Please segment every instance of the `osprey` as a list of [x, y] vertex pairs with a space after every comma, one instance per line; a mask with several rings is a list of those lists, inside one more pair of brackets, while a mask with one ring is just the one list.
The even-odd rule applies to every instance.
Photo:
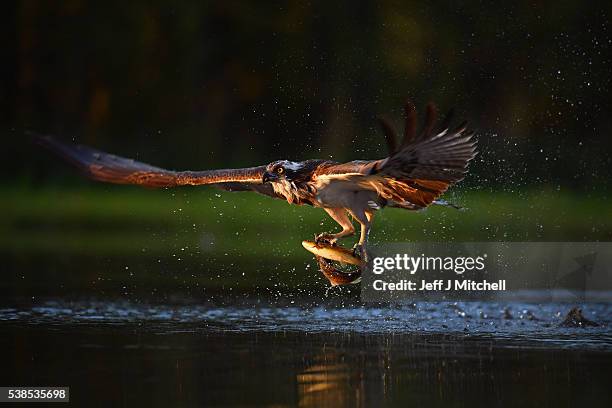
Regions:
[[359, 160], [343, 163], [317, 159], [298, 162], [279, 160], [266, 165], [248, 168], [195, 171], [171, 171], [129, 159], [105, 153], [85, 146], [64, 144], [48, 136], [37, 136], [37, 141], [68, 160], [90, 178], [110, 183], [139, 185], [151, 187], [171, 187], [189, 185], [213, 185], [226, 191], [252, 191], [299, 205], [309, 205], [321, 208], [343, 229], [339, 232], [318, 234], [315, 240], [331, 243], [356, 233], [349, 215], [361, 225], [360, 238], [354, 249], [365, 258], [367, 240], [375, 212], [385, 207], [418, 210], [433, 204], [449, 205], [438, 199], [451, 185], [463, 179], [467, 171], [469, 161], [476, 156], [475, 142], [472, 138], [473, 132], [467, 130], [465, 122], [453, 129], [449, 128], [452, 112], [448, 114], [435, 131], [436, 111], [432, 103], [427, 106], [424, 123], [420, 131], [416, 130], [416, 109], [410, 102], [405, 105], [405, 127], [403, 141], [398, 145], [396, 132], [386, 119], [378, 117], [389, 148], [389, 157], [376, 160]]

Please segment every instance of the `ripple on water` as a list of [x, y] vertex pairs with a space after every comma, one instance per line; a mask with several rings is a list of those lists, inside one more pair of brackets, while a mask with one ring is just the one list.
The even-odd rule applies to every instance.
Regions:
[[115, 328], [138, 324], [140, 329], [162, 334], [184, 332], [262, 332], [284, 332], [288, 331], [312, 333], [340, 332], [370, 334], [454, 334], [475, 339], [508, 341], [509, 348], [527, 342], [532, 346], [612, 349], [612, 332], [609, 327], [612, 320], [612, 307], [609, 303], [597, 302], [582, 304], [583, 311], [589, 319], [599, 322], [602, 326], [591, 328], [563, 328], [558, 326], [571, 306], [567, 303], [483, 302], [419, 302], [414, 304], [397, 306], [357, 306], [343, 307], [318, 305], [301, 307], [293, 305], [285, 307], [242, 305], [224, 307], [203, 305], [178, 306], [174, 305], [152, 305], [124, 302], [75, 302], [49, 301], [35, 307], [0, 309], [0, 321], [22, 324], [66, 326], [88, 324], [110, 324]]

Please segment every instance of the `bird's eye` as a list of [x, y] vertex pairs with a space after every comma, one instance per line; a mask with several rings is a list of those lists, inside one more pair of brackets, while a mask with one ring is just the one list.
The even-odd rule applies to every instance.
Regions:
[[278, 169], [276, 170], [278, 174], [283, 174], [284, 172], [284, 168], [282, 167], [278, 167], [280, 168], [276, 168]]

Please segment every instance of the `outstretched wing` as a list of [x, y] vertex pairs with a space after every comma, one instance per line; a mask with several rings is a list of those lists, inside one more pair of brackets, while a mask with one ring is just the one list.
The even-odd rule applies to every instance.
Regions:
[[446, 182], [450, 184], [462, 180], [467, 172], [469, 161], [475, 157], [476, 153], [475, 143], [472, 139], [474, 133], [468, 130], [465, 122], [452, 131], [448, 126], [452, 112], [443, 122], [443, 128], [438, 132], [434, 132], [437, 113], [432, 103], [427, 106], [425, 122], [422, 132], [417, 136], [415, 129], [416, 111], [412, 104], [407, 104], [406, 109], [406, 131], [403, 142], [395, 152], [377, 168], [375, 174], [401, 180], [432, 180]]
[[392, 206], [410, 209], [419, 209], [431, 204], [453, 184], [463, 179], [467, 172], [469, 161], [475, 157], [476, 153], [475, 143], [472, 139], [474, 133], [468, 130], [465, 123], [452, 130], [448, 127], [453, 114], [450, 112], [443, 121], [439, 131], [434, 131], [436, 120], [436, 109], [431, 103], [427, 107], [424, 124], [420, 134], [416, 130], [416, 109], [409, 102], [406, 106], [406, 119], [404, 137], [402, 143], [398, 145], [393, 127], [383, 118], [379, 118], [391, 155], [385, 159], [367, 162], [358, 161], [328, 167], [322, 170], [320, 174], [334, 182], [344, 182], [353, 183], [356, 188], [374, 190]]
[[384, 161], [374, 169], [371, 179], [383, 197], [390, 199], [400, 207], [409, 204], [414, 205], [418, 208], [428, 206], [447, 190], [449, 186], [462, 180], [467, 172], [469, 163], [476, 155], [476, 142], [472, 140], [474, 132], [468, 130], [465, 122], [453, 129], [448, 127], [452, 118], [452, 111], [443, 119], [440, 131], [434, 131], [437, 115], [433, 103], [427, 106], [424, 125], [419, 135], [416, 131], [416, 110], [413, 104], [406, 104], [406, 121], [404, 138], [400, 146]]
[[106, 153], [86, 146], [62, 143], [50, 136], [36, 135], [35, 142], [45, 147], [62, 157], [74, 165], [89, 178], [100, 181], [118, 184], [131, 184], [152, 187], [170, 187], [190, 185], [212, 185], [228, 191], [255, 191], [272, 197], [279, 198], [269, 185], [262, 184], [265, 166], [236, 169], [229, 169], [198, 171], [176, 171], [168, 170], [130, 159]]

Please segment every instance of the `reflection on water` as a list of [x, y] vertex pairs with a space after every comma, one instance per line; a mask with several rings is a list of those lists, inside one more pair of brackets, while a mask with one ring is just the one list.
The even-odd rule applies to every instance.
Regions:
[[284, 308], [258, 305], [212, 306], [149, 305], [120, 302], [70, 302], [52, 301], [32, 306], [6, 306], [0, 309], [0, 357], [3, 362], [0, 384], [31, 385], [69, 385], [75, 405], [138, 406], [262, 405], [271, 406], [468, 406], [513, 405], [574, 406], [579, 404], [610, 406], [609, 380], [612, 376], [612, 306], [602, 302], [582, 305], [587, 315], [604, 326], [584, 329], [558, 328], [558, 323], [569, 304], [463, 302], [420, 303], [399, 307], [383, 307], [303, 305]]
[[[337, 406], [348, 405], [355, 405], [354, 402], [358, 401], [360, 384], [358, 382], [359, 376], [351, 375], [350, 368], [347, 364], [333, 362], [335, 356], [330, 356], [322, 355], [318, 358], [324, 361], [320, 364], [317, 364], [307, 368], [297, 376], [299, 403], [300, 406], [319, 406], [325, 403], [332, 403]], [[351, 382], [352, 377], [357, 380]]]

